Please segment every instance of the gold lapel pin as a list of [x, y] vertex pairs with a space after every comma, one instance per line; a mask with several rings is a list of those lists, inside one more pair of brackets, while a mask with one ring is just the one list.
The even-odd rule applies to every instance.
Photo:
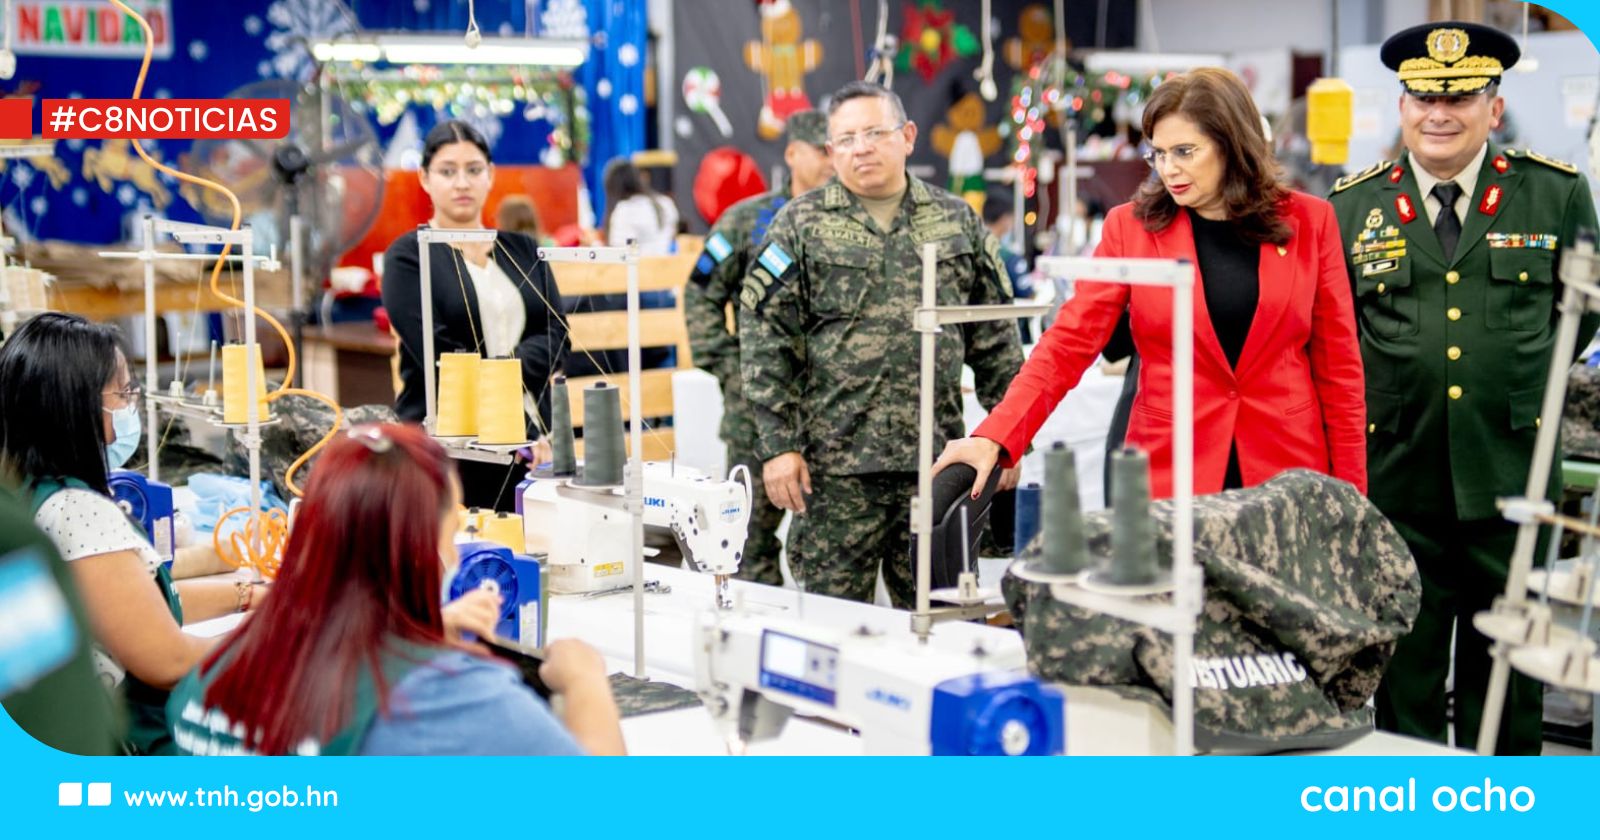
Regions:
[[1283, 246], [1277, 246], [1276, 250], [1279, 256], [1282, 257], [1287, 255], [1287, 249]]

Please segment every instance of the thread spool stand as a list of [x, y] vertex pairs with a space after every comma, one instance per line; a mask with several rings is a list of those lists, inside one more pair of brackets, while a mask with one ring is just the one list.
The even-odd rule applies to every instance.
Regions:
[[[1494, 755], [1512, 667], [1542, 682], [1585, 693], [1600, 694], [1600, 658], [1595, 657], [1595, 607], [1597, 599], [1592, 525], [1562, 518], [1545, 496], [1556, 451], [1567, 390], [1569, 361], [1576, 355], [1580, 317], [1600, 310], [1600, 256], [1595, 253], [1594, 231], [1586, 231], [1564, 252], [1559, 273], [1564, 288], [1557, 329], [1524, 496], [1496, 500], [1504, 518], [1519, 525], [1504, 594], [1496, 599], [1492, 608], [1474, 616], [1474, 627], [1492, 640], [1493, 661], [1477, 743], [1481, 755]], [[1585, 533], [1583, 555], [1570, 572], [1557, 579], [1553, 568], [1535, 576], [1532, 568], [1540, 526], [1555, 526], [1555, 542], [1563, 528]], [[1552, 601], [1564, 602], [1582, 610], [1577, 633], [1552, 624]], [[1597, 725], [1593, 748], [1600, 753], [1600, 729]], [[1539, 600], [1529, 599], [1531, 587], [1538, 586]]]
[[529, 441], [502, 444], [484, 443], [474, 437], [438, 436], [439, 402], [438, 388], [439, 374], [436, 368], [433, 326], [434, 315], [431, 274], [430, 244], [479, 243], [494, 242], [498, 235], [497, 231], [483, 228], [442, 230], [420, 225], [417, 229], [423, 340], [422, 355], [424, 372], [425, 408], [424, 427], [453, 458], [503, 465], [515, 463], [515, 452], [530, 445]]
[[[627, 314], [629, 390], [627, 397], [629, 408], [629, 449], [622, 494], [623, 510], [630, 515], [631, 553], [633, 560], [634, 664], [636, 677], [645, 678], [644, 605], [644, 564], [642, 400], [640, 379], [639, 256], [637, 242], [630, 239], [624, 247], [566, 248], [540, 248], [538, 252], [541, 259], [549, 263], [620, 264], [625, 265], [627, 277]], [[580, 489], [569, 482], [566, 489]]]
[[246, 364], [246, 421], [242, 424], [224, 423], [221, 405], [195, 404], [182, 398], [182, 384], [175, 381], [177, 395], [160, 393], [156, 388], [157, 379], [155, 344], [156, 328], [154, 263], [158, 261], [189, 261], [216, 262], [218, 254], [155, 252], [154, 247], [158, 235], [168, 235], [183, 245], [216, 246], [232, 245], [240, 251], [222, 259], [242, 266], [244, 298], [244, 343], [247, 360], [259, 356], [255, 311], [255, 268], [275, 271], [281, 267], [274, 248], [266, 255], [256, 255], [253, 250], [253, 232], [247, 224], [238, 229], [154, 219], [150, 214], [142, 219], [143, 247], [137, 251], [102, 251], [97, 254], [105, 259], [134, 259], [144, 264], [145, 324], [148, 347], [146, 355], [146, 382], [151, 391], [146, 398], [146, 429], [147, 475], [158, 481], [159, 412], [166, 411], [237, 432], [248, 453], [251, 510], [261, 510], [260, 427], [278, 422], [252, 396], [264, 388], [261, 371], [253, 364]]
[[[1202, 574], [1193, 561], [1193, 265], [1179, 260], [1048, 257], [1038, 259], [1035, 267], [1048, 278], [1091, 278], [1097, 281], [1170, 288], [1173, 292], [1174, 440], [1174, 511], [1173, 572], [1176, 588], [1172, 602], [1165, 604], [1088, 592], [1070, 583], [1053, 583], [1049, 589], [1055, 599], [1156, 628], [1173, 635], [1175, 668], [1173, 690], [1174, 754], [1187, 755], [1193, 753], [1193, 689], [1187, 677], [1192, 659], [1196, 619], [1203, 601]], [[916, 577], [917, 601], [910, 628], [925, 644], [935, 622], [982, 617], [988, 608], [980, 603], [934, 608], [930, 604], [931, 555], [928, 548], [932, 527], [931, 511], [934, 416], [934, 384], [936, 340], [942, 325], [1013, 319], [1045, 314], [1053, 305], [938, 306], [936, 295], [936, 247], [931, 244], [922, 247], [922, 304], [914, 314], [914, 329], [921, 334], [919, 484], [912, 506], [912, 528], [917, 537]]]

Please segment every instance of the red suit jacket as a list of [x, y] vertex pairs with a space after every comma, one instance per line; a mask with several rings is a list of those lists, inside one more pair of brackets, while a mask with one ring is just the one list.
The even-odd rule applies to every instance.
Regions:
[[[1222, 491], [1231, 442], [1237, 441], [1241, 478], [1250, 487], [1290, 468], [1310, 468], [1347, 481], [1367, 492], [1364, 376], [1341, 237], [1331, 204], [1297, 191], [1285, 202], [1283, 212], [1292, 232], [1285, 246], [1261, 245], [1259, 302], [1236, 371], [1229, 364], [1214, 333], [1197, 267], [1194, 289], [1194, 493], [1203, 494]], [[1003, 445], [1002, 465], [1013, 467], [1047, 417], [1098, 356], [1125, 307], [1130, 312], [1132, 333], [1142, 363], [1125, 442], [1150, 454], [1152, 495], [1163, 498], [1172, 495], [1172, 292], [1167, 288], [1081, 281], [1011, 385], [1003, 401], [973, 433]], [[1191, 222], [1182, 211], [1162, 232], [1147, 233], [1127, 203], [1110, 211], [1096, 256], [1181, 259], [1197, 265]]]

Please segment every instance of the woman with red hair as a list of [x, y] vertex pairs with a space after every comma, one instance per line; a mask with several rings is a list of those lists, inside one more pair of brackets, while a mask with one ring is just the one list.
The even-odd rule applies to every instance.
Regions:
[[548, 646], [540, 677], [565, 703], [559, 719], [511, 668], [476, 653], [450, 626], [471, 630], [493, 620], [449, 619], [441, 607], [445, 558], [452, 556], [461, 490], [449, 457], [415, 425], [360, 426], [330, 445], [318, 461], [288, 543], [273, 595], [172, 691], [167, 713], [179, 751], [190, 754], [621, 754], [624, 750], [617, 711], [600, 654], [581, 642], [563, 639]]

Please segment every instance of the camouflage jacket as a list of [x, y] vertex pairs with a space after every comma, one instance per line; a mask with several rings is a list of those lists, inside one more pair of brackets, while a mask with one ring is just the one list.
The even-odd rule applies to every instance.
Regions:
[[[1464, 520], [1499, 518], [1496, 498], [1524, 494], [1560, 312], [1559, 258], [1581, 230], [1597, 225], [1587, 180], [1571, 166], [1533, 153], [1490, 145], [1487, 150], [1454, 254], [1446, 258], [1427, 214], [1410, 155], [1375, 165], [1337, 182], [1330, 193], [1344, 240], [1366, 376], [1370, 499], [1387, 514], [1452, 515]], [[1592, 314], [1581, 319], [1579, 347], [1586, 345], [1600, 321]], [[1554, 469], [1548, 492], [1560, 494], [1560, 469]]]
[[[790, 202], [777, 215], [742, 285], [738, 317], [744, 396], [759, 429], [758, 455], [765, 460], [788, 451], [802, 451], [812, 470], [836, 475], [916, 470], [920, 336], [912, 329], [914, 312], [921, 300], [921, 245], [937, 243], [939, 305], [999, 304], [1012, 296], [996, 241], [961, 198], [911, 177], [900, 210], [889, 232], [882, 231], [860, 202], [837, 179]], [[979, 400], [989, 409], [998, 403], [1023, 361], [1015, 319], [950, 326], [937, 337], [935, 451], [946, 439], [964, 434], [960, 377], [963, 364], [973, 367]]]
[[693, 357], [697, 365], [717, 378], [724, 396], [721, 435], [724, 440], [740, 439], [753, 441], [756, 435], [754, 422], [744, 404], [740, 382], [740, 355], [738, 334], [729, 330], [727, 308], [730, 303], [736, 304], [739, 290], [756, 247], [761, 244], [775, 215], [789, 201], [789, 185], [783, 182], [776, 189], [742, 200], [725, 211], [708, 234], [704, 249], [685, 289], [685, 313]]
[[[1194, 502], [1194, 559], [1205, 575], [1204, 605], [1198, 618], [1190, 683], [1195, 686], [1196, 744], [1207, 750], [1259, 752], [1330, 747], [1353, 739], [1371, 729], [1371, 699], [1399, 638], [1410, 631], [1421, 604], [1421, 583], [1411, 554], [1396, 530], [1351, 484], [1311, 471], [1291, 470], [1253, 488], [1197, 497]], [[1027, 582], [1009, 573], [1003, 582], [1006, 599], [1023, 632], [1030, 672], [1066, 684], [1107, 687], [1170, 707], [1174, 665], [1171, 637], [1153, 629], [1056, 601], [1045, 584]], [[1085, 531], [1091, 556], [1109, 557], [1112, 524], [1109, 510], [1085, 515]], [[1170, 500], [1153, 503], [1159, 555], [1170, 568], [1173, 506]], [[1038, 557], [1042, 542], [1036, 538], [1022, 557]]]

